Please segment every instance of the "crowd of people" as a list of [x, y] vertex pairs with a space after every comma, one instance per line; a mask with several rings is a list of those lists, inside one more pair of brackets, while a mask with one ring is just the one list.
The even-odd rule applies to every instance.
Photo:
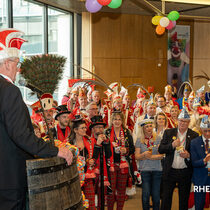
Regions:
[[[80, 155], [85, 162], [85, 184], [83, 188], [86, 197], [89, 201], [89, 209], [96, 209], [95, 200], [97, 195], [98, 210], [101, 205], [100, 175], [102, 167], [104, 173], [105, 199], [108, 209], [113, 209], [115, 201], [118, 210], [123, 209], [124, 203], [126, 199], [126, 193], [129, 195], [135, 193], [135, 184], [138, 183], [141, 173], [142, 189], [142, 205], [144, 210], [150, 209], [150, 197], [152, 197], [152, 203], [153, 209], [160, 209], [160, 202], [162, 210], [171, 209], [172, 197], [174, 189], [177, 186], [179, 190], [179, 205], [180, 209], [186, 209], [195, 203], [197, 209], [202, 209], [206, 201], [202, 199], [207, 197], [206, 205], [209, 205], [209, 194], [201, 196], [201, 194], [190, 192], [192, 185], [192, 176], [196, 177], [193, 183], [199, 185], [198, 177], [201, 167], [206, 178], [205, 183], [202, 178], [202, 185], [209, 186], [209, 180], [207, 164], [210, 159], [209, 148], [205, 143], [203, 147], [203, 156], [199, 158], [200, 152], [200, 148], [193, 147], [195, 141], [198, 136], [208, 140], [210, 137], [210, 122], [209, 118], [210, 112], [209, 93], [204, 91], [204, 86], [194, 92], [187, 83], [184, 89], [182, 98], [175, 98], [170, 85], [166, 85], [164, 95], [158, 94], [147, 96], [147, 93], [140, 87], [137, 92], [137, 100], [131, 101], [128, 90], [123, 87], [119, 90], [119, 84], [116, 82], [109, 85], [110, 89], [104, 92], [107, 97], [102, 99], [100, 91], [77, 86], [68, 90], [68, 94], [63, 97], [62, 105], [57, 106], [54, 100], [44, 111], [53, 134], [54, 138], [64, 142], [68, 142], [78, 147], [80, 151]], [[37, 102], [32, 105], [33, 109], [33, 113], [31, 117], [34, 127], [39, 130], [39, 136], [49, 135], [41, 112], [39, 112], [41, 105]], [[49, 94], [44, 94], [42, 97], [45, 101]], [[101, 165], [100, 159], [103, 156], [103, 166]], [[103, 146], [103, 152], [102, 156], [100, 154]], [[193, 173], [193, 167], [197, 168]]]

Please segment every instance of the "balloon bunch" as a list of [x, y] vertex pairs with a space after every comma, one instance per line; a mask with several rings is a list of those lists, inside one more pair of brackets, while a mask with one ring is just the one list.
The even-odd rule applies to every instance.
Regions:
[[165, 30], [166, 29], [170, 30], [176, 26], [176, 22], [179, 18], [179, 13], [176, 11], [172, 11], [167, 15], [169, 16], [165, 17], [157, 15], [152, 18], [152, 23], [153, 25], [157, 25], [156, 29], [156, 33], [159, 35], [160, 35], [164, 34]]
[[119, 8], [121, 5], [122, 4], [122, 0], [86, 0], [86, 1], [85, 5], [87, 10], [91, 13], [95, 13], [99, 11], [102, 7], [103, 6], [107, 6], [113, 9]]

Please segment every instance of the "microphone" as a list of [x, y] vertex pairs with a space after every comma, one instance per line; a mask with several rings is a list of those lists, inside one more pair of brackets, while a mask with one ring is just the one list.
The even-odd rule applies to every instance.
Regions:
[[28, 88], [32, 91], [37, 93], [38, 94], [42, 95], [43, 93], [43, 91], [37, 87], [31, 84], [26, 82], [25, 80], [21, 79], [20, 79], [18, 83], [19, 83], [20, 86], [24, 86]]

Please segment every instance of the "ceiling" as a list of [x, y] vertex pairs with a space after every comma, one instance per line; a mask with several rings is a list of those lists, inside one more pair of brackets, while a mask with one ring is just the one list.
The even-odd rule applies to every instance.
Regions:
[[[122, 0], [123, 2], [120, 8], [116, 9], [111, 9], [108, 7], [103, 7], [101, 11], [104, 12], [120, 13], [131, 14], [150, 15], [154, 15], [158, 13], [163, 11], [164, 5], [161, 0]], [[165, 2], [165, 14], [169, 13], [171, 11], [175, 10], [179, 12], [182, 18], [199, 19], [209, 19], [210, 21], [210, 5], [192, 4], [179, 3], [169, 2]], [[87, 11], [85, 7], [85, 0], [36, 0], [43, 3], [44, 3], [64, 9], [69, 11], [76, 12], [83, 12]]]

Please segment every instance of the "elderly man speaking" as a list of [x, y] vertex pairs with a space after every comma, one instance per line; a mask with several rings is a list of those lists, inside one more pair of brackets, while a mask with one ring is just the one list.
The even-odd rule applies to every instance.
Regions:
[[26, 159], [32, 159], [34, 155], [41, 157], [46, 157], [57, 156], [65, 158], [69, 164], [71, 164], [73, 155], [67, 148], [58, 148], [48, 143], [41, 139], [39, 139], [35, 136], [27, 107], [22, 98], [20, 90], [12, 83], [15, 81], [16, 75], [20, 68], [19, 58], [20, 54], [20, 47], [25, 40], [20, 38], [23, 33], [15, 29], [1, 29], [0, 32], [0, 161], [0, 209], [3, 210], [19, 209], [24, 210], [26, 203], [27, 180], [26, 175]]

